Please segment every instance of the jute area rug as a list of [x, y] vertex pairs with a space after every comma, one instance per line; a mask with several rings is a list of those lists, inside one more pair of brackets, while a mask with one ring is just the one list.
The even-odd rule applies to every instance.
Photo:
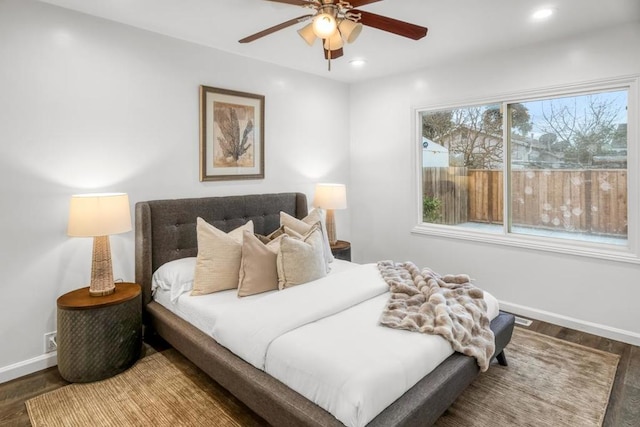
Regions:
[[[438, 427], [533, 426], [575, 427], [600, 426], [604, 417], [619, 358], [618, 356], [552, 338], [516, 327], [512, 341], [507, 348], [509, 367], [495, 365], [478, 377], [437, 422]], [[194, 378], [195, 369], [178, 369], [182, 357], [172, 350], [142, 358], [132, 369], [110, 379], [90, 384], [72, 384], [25, 402], [33, 426], [203, 426], [242, 426], [264, 424], [246, 408], [235, 407], [214, 382]]]
[[509, 366], [505, 367], [494, 364], [474, 381], [436, 423], [438, 427], [532, 426], [577, 427], [601, 426], [605, 415], [620, 356], [557, 339], [516, 327], [512, 340], [506, 351]]
[[266, 425], [266, 423], [176, 351], [172, 349], [141, 358], [132, 368], [107, 380], [82, 384], [72, 384], [28, 400], [26, 404], [31, 424], [36, 427], [138, 426], [144, 427], [207, 426], [240, 427]]

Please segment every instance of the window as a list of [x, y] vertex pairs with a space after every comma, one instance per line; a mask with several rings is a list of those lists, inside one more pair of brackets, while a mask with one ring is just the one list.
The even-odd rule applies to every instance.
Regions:
[[629, 217], [637, 218], [630, 208], [637, 200], [639, 182], [631, 182], [629, 175], [638, 176], [637, 145], [628, 130], [637, 128], [637, 114], [630, 113], [637, 87], [634, 79], [622, 84], [594, 86], [564, 93], [555, 93], [461, 106], [418, 110], [421, 191], [421, 225], [414, 231], [567, 251], [566, 247], [574, 247], [574, 253], [597, 255], [610, 251], [637, 261], [637, 219], [634, 224]]

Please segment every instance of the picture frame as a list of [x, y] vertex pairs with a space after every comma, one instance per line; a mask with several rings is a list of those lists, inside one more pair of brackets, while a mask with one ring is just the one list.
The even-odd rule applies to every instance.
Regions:
[[264, 137], [264, 111], [265, 97], [260, 95], [212, 87], [201, 85], [200, 90], [200, 181], [213, 181], [259, 179], [264, 179], [264, 151], [265, 146]]

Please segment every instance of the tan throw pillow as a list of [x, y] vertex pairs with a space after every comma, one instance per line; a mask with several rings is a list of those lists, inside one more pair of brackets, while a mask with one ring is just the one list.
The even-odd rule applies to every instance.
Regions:
[[245, 230], [243, 234], [242, 255], [239, 274], [238, 293], [238, 297], [242, 297], [278, 289], [277, 256], [283, 234], [265, 244], [251, 232]]
[[284, 212], [280, 212], [280, 222], [281, 226], [285, 226], [292, 229], [300, 234], [307, 234], [311, 228], [315, 223], [320, 222], [321, 226], [323, 249], [324, 256], [327, 264], [333, 262], [334, 259], [328, 239], [324, 215], [320, 209], [313, 209], [306, 217], [300, 220]]
[[262, 235], [254, 232], [254, 236], [258, 238], [262, 243], [267, 244], [281, 235], [285, 233], [284, 226], [280, 226], [280, 227], [268, 235]]
[[314, 226], [306, 236], [301, 240], [285, 235], [282, 238], [277, 258], [278, 284], [280, 290], [305, 283], [324, 277], [327, 273], [326, 264], [324, 257], [323, 250], [322, 234], [319, 227]]
[[224, 232], [209, 224], [201, 218], [197, 218], [197, 231], [198, 251], [197, 255], [193, 289], [191, 295], [195, 296], [207, 294], [224, 290], [237, 288], [239, 279], [239, 272], [241, 260], [243, 232], [246, 230], [253, 234], [254, 229], [252, 220], [228, 233]]

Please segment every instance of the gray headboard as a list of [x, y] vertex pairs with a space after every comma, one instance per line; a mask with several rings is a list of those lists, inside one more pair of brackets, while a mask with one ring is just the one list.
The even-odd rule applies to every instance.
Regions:
[[142, 286], [144, 306], [151, 301], [151, 278], [154, 271], [164, 263], [177, 259], [197, 256], [196, 218], [200, 217], [223, 231], [229, 231], [251, 220], [253, 221], [256, 233], [267, 234], [277, 229], [280, 225], [279, 214], [281, 210], [300, 219], [307, 215], [307, 200], [304, 193], [279, 193], [271, 194], [163, 200], [137, 202], [135, 208], [135, 281]]

